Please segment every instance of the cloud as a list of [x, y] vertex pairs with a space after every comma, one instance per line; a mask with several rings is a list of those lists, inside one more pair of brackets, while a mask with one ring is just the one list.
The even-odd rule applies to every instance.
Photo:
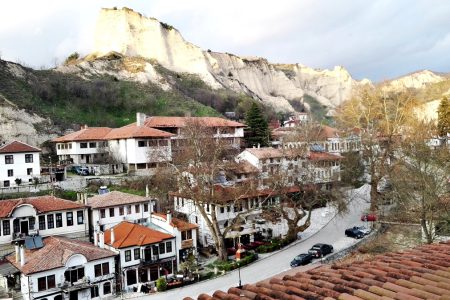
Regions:
[[245, 1], [231, 0], [222, 2], [201, 0], [182, 1], [178, 0], [128, 1], [123, 0], [109, 1], [94, 1], [82, 0], [75, 2], [45, 0], [41, 1], [18, 1], [2, 3], [0, 14], [0, 48], [3, 58], [23, 61], [34, 66], [51, 65], [56, 56], [60, 61], [75, 50], [86, 55], [92, 46], [96, 17], [101, 7], [127, 6], [148, 16], [155, 17], [176, 27], [186, 39], [204, 49], [246, 55], [266, 57], [272, 62], [299, 63], [318, 68], [331, 68], [335, 65], [344, 65], [356, 79], [366, 77], [377, 80], [393, 77], [419, 69], [428, 68], [439, 71], [450, 71], [450, 60], [446, 59], [450, 50], [449, 36], [450, 20], [450, 1], [440, 0], [433, 1], [385, 0], [362, 1], [354, 0], [309, 0]]

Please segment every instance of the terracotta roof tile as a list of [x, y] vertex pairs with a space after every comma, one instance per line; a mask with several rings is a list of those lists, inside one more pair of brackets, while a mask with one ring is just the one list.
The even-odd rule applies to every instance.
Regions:
[[186, 123], [191, 122], [197, 122], [202, 125], [210, 127], [247, 127], [244, 124], [237, 122], [217, 117], [180, 117], [158, 116], [152, 116], [147, 118], [144, 124], [149, 127], [157, 128], [158, 127], [182, 127], [186, 126]]
[[4, 200], [0, 200], [0, 218], [9, 217], [12, 213], [15, 208], [24, 205], [31, 205], [36, 209], [38, 213], [43, 213], [53, 211], [67, 210], [70, 209], [84, 208], [85, 206], [76, 202], [68, 200], [61, 199], [53, 196], [40, 196], [36, 197], [23, 198]]
[[0, 153], [14, 153], [33, 152], [41, 152], [41, 149], [34, 147], [22, 142], [18, 141], [13, 141], [0, 147]]
[[55, 142], [81, 141], [104, 140], [104, 137], [113, 129], [106, 127], [87, 127], [89, 128], [84, 128], [78, 131], [56, 138], [51, 141]]
[[[115, 240], [112, 246], [117, 249], [129, 247], [136, 246], [148, 245], [156, 243], [169, 239], [174, 238], [172, 235], [146, 227], [145, 226], [124, 221], [113, 227]], [[105, 244], [111, 245], [111, 229], [107, 229], [104, 234], [104, 238]]]
[[[184, 231], [198, 228], [198, 225], [187, 222], [177, 218], [172, 218], [171, 226], [175, 227], [176, 228], [181, 231]], [[167, 214], [155, 213], [151, 215], [153, 215], [158, 217], [166, 221], [167, 221]]]
[[136, 123], [134, 123], [129, 125], [118, 128], [112, 129], [103, 139], [110, 140], [118, 139], [137, 138], [168, 138], [175, 135], [170, 133], [160, 130], [152, 128], [145, 126], [136, 126]]
[[53, 236], [42, 239], [45, 246], [39, 249], [25, 251], [25, 255], [26, 261], [23, 267], [20, 266], [20, 262], [16, 263], [14, 253], [8, 256], [7, 255], [7, 260], [11, 263], [24, 274], [30, 274], [63, 267], [70, 257], [75, 254], [81, 254], [86, 257], [87, 261], [91, 261], [114, 256], [117, 255], [113, 252], [105, 249], [102, 249], [90, 243], [77, 240]]
[[101, 195], [97, 195], [87, 199], [87, 205], [93, 208], [103, 208], [121, 205], [147, 202], [151, 201], [147, 198], [142, 196], [116, 191], [112, 191]]
[[310, 152], [309, 156], [308, 154], [308, 159], [315, 161], [329, 161], [336, 160], [340, 160], [343, 158], [340, 156], [325, 152]]

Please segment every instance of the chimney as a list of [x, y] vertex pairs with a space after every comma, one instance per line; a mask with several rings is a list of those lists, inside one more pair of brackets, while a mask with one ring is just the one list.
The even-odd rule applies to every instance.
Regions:
[[20, 260], [20, 249], [18, 244], [15, 244], [15, 260], [17, 264]]
[[103, 249], [104, 247], [104, 233], [100, 231], [99, 234], [99, 247]]
[[170, 225], [172, 221], [172, 216], [170, 210], [167, 211], [166, 220], [169, 225]]
[[20, 265], [22, 268], [25, 264], [25, 249], [23, 245], [21, 246], [20, 247]]
[[110, 230], [110, 244], [112, 245], [115, 241], [115, 236], [114, 229], [113, 226]]
[[96, 231], [94, 231], [94, 244], [95, 246], [99, 246], [98, 243], [98, 232]]
[[137, 126], [143, 126], [145, 122], [146, 116], [144, 113], [138, 112], [136, 114], [136, 118]]

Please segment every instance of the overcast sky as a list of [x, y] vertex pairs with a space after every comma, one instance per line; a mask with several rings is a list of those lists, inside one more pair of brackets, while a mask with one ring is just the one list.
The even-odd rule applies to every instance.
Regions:
[[156, 18], [177, 28], [186, 39], [204, 49], [237, 54], [260, 56], [277, 63], [299, 63], [316, 68], [332, 68], [336, 65], [342, 65], [357, 79], [368, 78], [375, 81], [392, 78], [421, 69], [445, 72], [450, 72], [450, 1], [446, 0], [273, 0], [229, 0], [225, 1], [201, 0], [102, 1], [98, 0], [57, 1], [43, 0], [36, 1], [6, 0], [0, 2], [0, 54], [2, 59], [20, 62], [37, 68], [53, 66], [75, 51], [85, 54], [90, 52], [97, 15], [101, 7], [126, 6], [147, 16]]

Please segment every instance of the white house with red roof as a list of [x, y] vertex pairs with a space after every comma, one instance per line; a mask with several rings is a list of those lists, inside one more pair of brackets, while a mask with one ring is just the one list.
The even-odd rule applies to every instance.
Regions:
[[156, 200], [141, 196], [117, 191], [111, 191], [111, 192], [87, 198], [86, 203], [89, 209], [91, 232], [100, 231], [104, 231], [118, 224], [123, 221], [128, 221], [138, 223], [146, 223], [156, 204]]
[[189, 254], [197, 255], [197, 237], [198, 225], [176, 218], [172, 217], [170, 212], [166, 214], [157, 213], [153, 213], [149, 221], [157, 226], [158, 226], [168, 232], [175, 237], [176, 246], [177, 254], [177, 265], [186, 260]]
[[112, 299], [115, 288], [115, 266], [114, 259], [116, 253], [106, 249], [101, 249], [89, 243], [57, 236], [43, 238], [43, 243], [30, 248], [15, 246], [15, 252], [5, 258], [20, 272], [20, 288], [23, 299], [29, 300], [34, 299], [60, 300], [65, 299]]
[[98, 247], [111, 250], [119, 254], [118, 265], [120, 272], [118, 280], [121, 285], [121, 289], [126, 292], [141, 285], [145, 285], [149, 287], [153, 287], [156, 280], [161, 277], [175, 274], [177, 269], [176, 248], [175, 236], [172, 235], [157, 227], [150, 227], [125, 221], [103, 232], [99, 232]]
[[42, 151], [38, 148], [34, 147], [19, 141], [13, 141], [0, 147], [0, 187], [10, 187], [17, 186], [17, 182], [21, 182], [18, 184], [32, 183], [34, 178], [40, 178], [40, 161], [39, 156]]
[[72, 238], [81, 238], [86, 239], [88, 236], [88, 219], [86, 206], [72, 201], [62, 199], [52, 196], [41, 196], [35, 197], [4, 200], [0, 200], [0, 255], [10, 252], [14, 243], [23, 244], [28, 237], [33, 236], [39, 236], [43, 237], [55, 235], [66, 236]]

